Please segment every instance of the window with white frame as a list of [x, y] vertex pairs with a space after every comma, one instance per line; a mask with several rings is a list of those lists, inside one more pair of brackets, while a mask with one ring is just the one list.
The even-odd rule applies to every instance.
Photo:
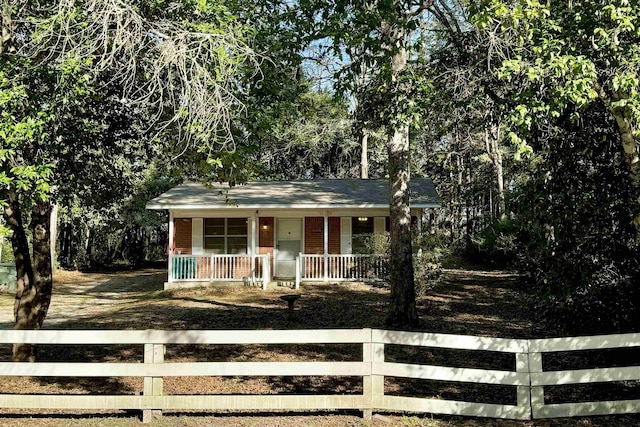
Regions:
[[207, 253], [216, 254], [247, 254], [248, 232], [248, 218], [204, 218], [204, 249]]

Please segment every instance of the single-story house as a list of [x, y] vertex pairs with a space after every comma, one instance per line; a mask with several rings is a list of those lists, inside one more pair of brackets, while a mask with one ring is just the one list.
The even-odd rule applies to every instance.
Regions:
[[[389, 228], [389, 184], [387, 179], [322, 179], [314, 180], [251, 182], [244, 185], [231, 187], [225, 184], [204, 185], [199, 183], [188, 183], [176, 187], [150, 201], [146, 209], [169, 210], [168, 281], [164, 288], [178, 287], [198, 282], [235, 281], [262, 282], [264, 287], [274, 278], [281, 280], [295, 280], [296, 288], [303, 281], [327, 281], [376, 279], [382, 267], [380, 256], [363, 254], [361, 235], [383, 233]], [[415, 227], [420, 229], [424, 209], [441, 207], [432, 181], [427, 178], [412, 178], [410, 185], [410, 207]]]

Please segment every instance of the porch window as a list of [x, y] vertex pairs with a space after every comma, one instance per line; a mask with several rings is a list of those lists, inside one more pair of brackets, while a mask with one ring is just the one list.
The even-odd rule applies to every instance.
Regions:
[[207, 253], [216, 254], [247, 254], [248, 231], [248, 222], [247, 218], [204, 218], [204, 248]]
[[352, 250], [354, 254], [361, 254], [366, 253], [370, 248], [367, 247], [367, 241], [374, 231], [374, 217], [352, 217]]

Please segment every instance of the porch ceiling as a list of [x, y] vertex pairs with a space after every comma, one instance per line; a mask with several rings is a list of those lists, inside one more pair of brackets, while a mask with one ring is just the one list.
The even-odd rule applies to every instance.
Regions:
[[[147, 203], [147, 209], [161, 210], [166, 209], [222, 209], [235, 208], [253, 209], [282, 208], [305, 209], [316, 208], [329, 209], [376, 208], [389, 208], [389, 184], [387, 179], [322, 179], [313, 180], [253, 182], [240, 186], [230, 187], [226, 184], [216, 184], [208, 186], [198, 183], [189, 183], [177, 186]], [[429, 208], [440, 207], [440, 201], [430, 178], [412, 178], [410, 186], [410, 207], [415, 208]]]

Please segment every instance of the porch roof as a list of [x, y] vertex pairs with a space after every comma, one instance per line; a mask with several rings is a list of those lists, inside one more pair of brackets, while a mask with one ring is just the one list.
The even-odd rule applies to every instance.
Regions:
[[[147, 209], [161, 210], [166, 209], [176, 210], [197, 209], [227, 209], [232, 208], [257, 209], [276, 209], [289, 208], [293, 209], [378, 208], [389, 208], [389, 184], [387, 179], [319, 179], [315, 180], [276, 181], [251, 182], [240, 186], [230, 187], [226, 184], [204, 185], [200, 183], [188, 183], [175, 187], [147, 203]], [[431, 208], [440, 207], [440, 202], [431, 179], [417, 177], [410, 180], [410, 207], [415, 208]]]

